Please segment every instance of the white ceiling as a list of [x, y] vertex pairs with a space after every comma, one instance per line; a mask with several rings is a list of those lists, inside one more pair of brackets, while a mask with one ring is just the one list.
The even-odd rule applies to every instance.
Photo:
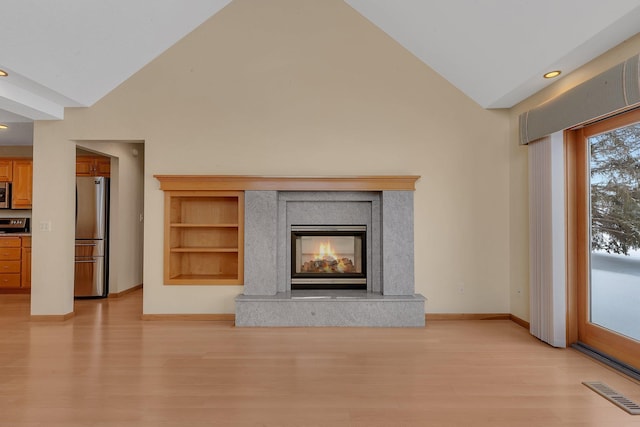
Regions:
[[[344, 0], [352, 7], [484, 108], [509, 108], [549, 84], [541, 75], [551, 69], [561, 69], [566, 74], [640, 31], [640, 0], [390, 0]], [[0, 0], [0, 68], [10, 72], [10, 77], [0, 79], [0, 123], [8, 123], [12, 128], [0, 132], [0, 145], [31, 144], [33, 120], [63, 119], [64, 107], [90, 106], [188, 33], [228, 4], [232, 0], [64, 0], [48, 1], [26, 0]]]

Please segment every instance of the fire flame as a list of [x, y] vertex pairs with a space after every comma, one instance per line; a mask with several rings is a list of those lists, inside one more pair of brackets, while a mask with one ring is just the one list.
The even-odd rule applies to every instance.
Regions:
[[329, 241], [325, 243], [327, 244], [321, 243], [320, 242], [319, 249], [319, 254], [315, 254], [314, 256], [316, 260], [322, 260], [327, 258], [332, 259], [336, 259], [337, 257], [331, 246], [331, 244]]
[[[337, 255], [331, 246], [331, 242], [327, 241], [326, 243], [320, 243], [318, 253], [314, 255], [314, 259], [318, 261], [321, 260], [333, 261], [337, 261], [337, 268], [338, 272], [343, 273], [346, 267], [343, 261], [343, 259], [339, 259]], [[329, 266], [325, 266], [325, 272], [332, 272]]]

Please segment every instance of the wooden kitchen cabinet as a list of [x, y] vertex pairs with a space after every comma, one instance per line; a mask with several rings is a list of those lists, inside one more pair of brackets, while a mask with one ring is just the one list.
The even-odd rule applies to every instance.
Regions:
[[21, 257], [21, 288], [26, 289], [31, 289], [31, 250], [32, 252], [31, 243], [31, 236], [26, 236], [21, 238], [22, 242]]
[[0, 182], [11, 182], [12, 180], [12, 176], [13, 164], [12, 160], [8, 159], [0, 159]]
[[107, 157], [101, 157], [96, 160], [96, 172], [97, 176], [99, 176], [110, 177], [110, 173], [111, 159]]
[[94, 160], [89, 157], [82, 157], [78, 156], [76, 159], [76, 176], [92, 176], [93, 172]]
[[2, 236], [0, 239], [0, 289], [22, 289], [29, 290], [31, 287], [31, 236]]
[[13, 288], [20, 288], [21, 284], [21, 237], [0, 237], [0, 288], [8, 289]]
[[12, 182], [12, 201], [11, 205], [12, 209], [32, 209], [32, 199], [33, 163], [31, 159], [12, 160], [13, 177]]
[[11, 209], [32, 209], [33, 160], [29, 158], [2, 158], [0, 161], [0, 181], [12, 182], [11, 201]]
[[244, 192], [232, 191], [165, 191], [165, 246], [164, 279], [165, 284], [186, 285], [243, 285], [243, 246]]
[[99, 176], [110, 177], [110, 170], [111, 158], [104, 156], [76, 156], [76, 176]]

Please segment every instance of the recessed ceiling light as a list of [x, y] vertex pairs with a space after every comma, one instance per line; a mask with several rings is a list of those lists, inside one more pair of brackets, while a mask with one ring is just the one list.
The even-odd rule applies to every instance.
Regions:
[[0, 124], [0, 130], [3, 130], [8, 129], [8, 126], [4, 124]]
[[560, 75], [562, 71], [558, 70], [554, 70], [546, 73], [543, 76], [544, 78], [549, 79], [554, 78]]
[[0, 70], [0, 77], [4, 77], [8, 76], [8, 73], [5, 71], [1, 69]]

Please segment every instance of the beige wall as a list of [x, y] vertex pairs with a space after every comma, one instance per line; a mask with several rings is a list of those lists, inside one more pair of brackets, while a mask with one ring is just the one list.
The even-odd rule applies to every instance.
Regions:
[[518, 117], [521, 113], [533, 108], [589, 79], [639, 53], [640, 49], [640, 33], [575, 71], [565, 76], [552, 85], [530, 97], [512, 108], [510, 112], [511, 131], [509, 148], [510, 166], [509, 178], [510, 188], [509, 193], [510, 197], [509, 206], [510, 215], [509, 224], [511, 264], [510, 277], [510, 301], [511, 313], [526, 320], [529, 320], [528, 273], [528, 186], [527, 146], [519, 146], [518, 131]]
[[34, 290], [33, 315], [69, 312], [73, 261], [73, 159], [76, 140], [136, 140], [145, 142], [144, 195], [144, 313], [234, 313], [234, 297], [243, 290], [236, 286], [164, 286], [162, 281], [163, 195], [153, 174], [352, 175], [421, 174], [415, 195], [415, 219], [416, 291], [428, 297], [427, 312], [509, 312], [510, 248], [510, 210], [512, 145], [508, 111], [485, 111], [340, 0], [320, 1], [276, 0], [265, 2], [237, 0], [90, 108], [66, 110], [64, 122], [36, 122], [34, 153], [35, 168], [34, 221], [52, 219], [52, 232], [34, 231]]

